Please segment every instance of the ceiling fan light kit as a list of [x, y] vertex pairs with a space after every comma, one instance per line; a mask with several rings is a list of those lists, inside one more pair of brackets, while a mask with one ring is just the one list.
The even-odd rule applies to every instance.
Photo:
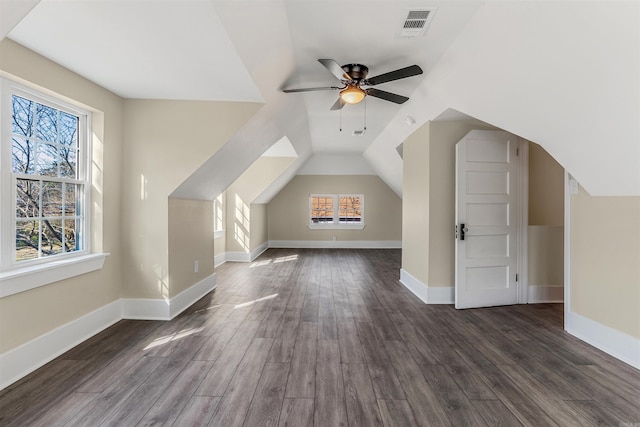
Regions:
[[356, 104], [362, 101], [367, 95], [398, 104], [406, 102], [409, 98], [404, 96], [381, 90], [374, 88], [364, 88], [361, 86], [374, 86], [379, 84], [414, 76], [424, 73], [418, 65], [414, 65], [382, 74], [371, 78], [367, 78], [368, 70], [367, 66], [360, 64], [348, 64], [341, 66], [335, 61], [331, 59], [317, 59], [326, 68], [342, 83], [342, 87], [333, 86], [295, 89], [282, 89], [286, 93], [315, 91], [322, 90], [340, 90], [338, 99], [335, 104], [331, 107], [331, 110], [342, 109], [345, 104]]
[[356, 104], [360, 102], [364, 99], [365, 95], [365, 91], [359, 87], [355, 85], [350, 85], [341, 91], [340, 92], [340, 97], [345, 103], [350, 104]]

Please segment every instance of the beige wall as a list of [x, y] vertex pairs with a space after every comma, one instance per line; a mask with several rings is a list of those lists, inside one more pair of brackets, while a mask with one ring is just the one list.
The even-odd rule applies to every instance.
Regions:
[[250, 236], [251, 228], [250, 203], [242, 199], [241, 195], [234, 191], [233, 187], [229, 187], [226, 191], [227, 195], [226, 212], [226, 252], [250, 252]]
[[236, 179], [229, 188], [239, 195], [246, 203], [250, 204], [276, 179], [296, 160], [296, 157], [260, 157]]
[[250, 233], [250, 252], [252, 252], [268, 241], [268, 221], [267, 204], [251, 204], [250, 207], [251, 235]]
[[[239, 177], [227, 189], [226, 250], [232, 252], [243, 252], [248, 253], [255, 249], [260, 244], [254, 245], [258, 240], [263, 238], [262, 233], [267, 231], [262, 221], [266, 221], [266, 213], [259, 212], [253, 213], [254, 206], [251, 202], [258, 196], [295, 161], [296, 157], [260, 157]], [[254, 236], [254, 228], [258, 234]]]
[[260, 104], [245, 103], [152, 100], [125, 100], [125, 126], [123, 156], [123, 218], [122, 234], [124, 255], [123, 261], [123, 293], [126, 298], [164, 298], [168, 287], [168, 197], [171, 192], [236, 133], [245, 122], [260, 108]]
[[[169, 242], [169, 280], [170, 286], [169, 297], [173, 297], [193, 285], [213, 274], [214, 270], [214, 242], [211, 230], [213, 219], [213, 202], [206, 200], [191, 200], [170, 198], [168, 202], [169, 214], [168, 234]], [[194, 261], [198, 261], [198, 272], [194, 273]]]
[[636, 338], [640, 338], [640, 197], [592, 197], [581, 187], [578, 194], [571, 196], [570, 263], [571, 285], [571, 311]]
[[429, 130], [432, 123], [426, 123], [407, 138], [403, 145], [403, 183], [402, 206], [402, 268], [421, 282], [427, 284], [429, 280], [429, 157]]
[[0, 346], [1, 354], [120, 298], [121, 269], [120, 228], [122, 130], [123, 126], [123, 99], [6, 38], [0, 43], [0, 70], [23, 83], [80, 105], [93, 111], [93, 142], [94, 164], [92, 168], [93, 185], [92, 194], [93, 213], [92, 218], [92, 251], [110, 252], [103, 269], [0, 299]]
[[418, 280], [430, 287], [453, 287], [455, 283], [455, 243], [454, 239], [455, 217], [455, 144], [470, 131], [476, 129], [484, 129], [491, 130], [496, 128], [482, 122], [473, 120], [431, 122], [424, 125], [410, 136], [404, 143], [403, 178], [403, 207], [404, 223], [402, 268]]
[[529, 143], [529, 206], [528, 217], [529, 221], [528, 234], [528, 285], [533, 286], [563, 286], [564, 281], [564, 169], [540, 146], [534, 143]]
[[564, 222], [564, 168], [558, 163], [540, 146], [534, 143], [529, 143], [529, 225], [558, 226], [563, 226]]
[[549, 286], [564, 287], [564, 226], [548, 226], [536, 225], [528, 227], [528, 286]]
[[[402, 236], [402, 201], [378, 176], [362, 175], [345, 176], [327, 175], [297, 175], [276, 195], [268, 205], [268, 240], [332, 240], [334, 235], [338, 241], [399, 241]], [[314, 193], [343, 194], [364, 194], [364, 220], [366, 227], [362, 230], [309, 230], [309, 196]]]

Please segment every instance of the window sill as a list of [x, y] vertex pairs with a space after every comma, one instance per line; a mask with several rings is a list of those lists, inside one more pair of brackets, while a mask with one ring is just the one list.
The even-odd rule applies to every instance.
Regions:
[[308, 228], [312, 230], [363, 230], [367, 224], [362, 223], [354, 224], [335, 224], [331, 223], [329, 224], [311, 223], [313, 224], [308, 224]]
[[225, 234], [224, 230], [220, 230], [218, 231], [214, 231], [214, 239], [217, 239], [223, 237]]
[[76, 276], [98, 270], [103, 268], [104, 262], [109, 253], [99, 253], [75, 257], [43, 264], [9, 270], [0, 273], [0, 298], [5, 297]]

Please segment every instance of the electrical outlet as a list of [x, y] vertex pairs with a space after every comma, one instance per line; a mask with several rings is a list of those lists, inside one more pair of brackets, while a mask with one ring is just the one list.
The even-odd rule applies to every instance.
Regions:
[[199, 267], [199, 261], [197, 260], [195, 260], [193, 264], [194, 268], [194, 273], [198, 273]]

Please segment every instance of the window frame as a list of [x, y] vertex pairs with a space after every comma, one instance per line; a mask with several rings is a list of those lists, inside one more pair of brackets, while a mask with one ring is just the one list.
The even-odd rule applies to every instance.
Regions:
[[[365, 228], [365, 206], [364, 195], [362, 194], [349, 193], [339, 194], [314, 193], [309, 195], [308, 202], [308, 228], [315, 230], [339, 229], [348, 230], [361, 230]], [[340, 222], [340, 209], [339, 200], [344, 197], [359, 197], [361, 209], [360, 221], [356, 222]], [[312, 222], [313, 200], [314, 197], [319, 197], [332, 198], [334, 215], [332, 221], [320, 222], [316, 223]]]
[[[0, 298], [102, 268], [107, 254], [91, 252], [92, 215], [91, 194], [93, 186], [92, 173], [92, 144], [91, 111], [69, 102], [61, 98], [21, 84], [4, 77], [0, 77], [0, 163], [2, 171], [0, 175], [0, 211], [2, 219], [0, 221]], [[82, 195], [77, 198], [82, 210], [81, 216], [82, 230], [76, 230], [76, 238], [81, 239], [81, 249], [76, 251], [56, 254], [28, 260], [16, 260], [16, 226], [17, 180], [25, 178], [34, 180], [81, 184], [83, 188]], [[78, 141], [76, 161], [77, 178], [68, 179], [64, 178], [14, 173], [12, 161], [13, 149], [12, 124], [13, 107], [12, 102], [14, 95], [31, 101], [78, 117]], [[40, 218], [46, 217], [40, 211]]]
[[[213, 224], [214, 238], [220, 238], [224, 236], [225, 232], [225, 225], [226, 211], [225, 213], [226, 205], [226, 193], [224, 192], [217, 197], [213, 199]], [[218, 218], [217, 213], [218, 208], [221, 212], [220, 218]], [[218, 224], [218, 219], [220, 219], [220, 224]]]

